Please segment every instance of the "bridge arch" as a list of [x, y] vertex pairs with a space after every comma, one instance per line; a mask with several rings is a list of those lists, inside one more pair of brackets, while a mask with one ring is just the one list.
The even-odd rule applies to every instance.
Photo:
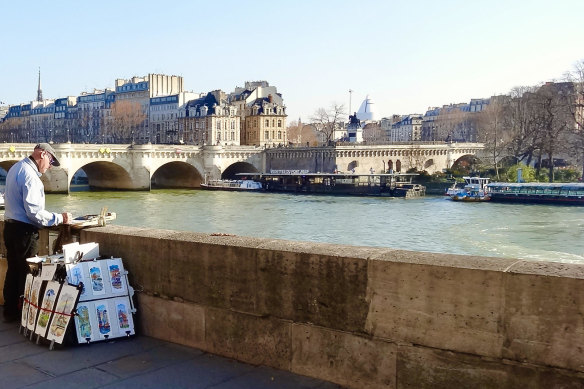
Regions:
[[222, 173], [221, 176], [222, 179], [237, 179], [236, 173], [259, 173], [259, 171], [253, 164], [246, 162], [236, 162], [227, 167]]
[[151, 188], [199, 188], [201, 183], [203, 182], [203, 177], [200, 171], [193, 165], [182, 161], [172, 161], [158, 167], [153, 173], [151, 179]]
[[[88, 184], [90, 189], [105, 190], [111, 190], [115, 189], [126, 190], [135, 189], [135, 187], [132, 183], [132, 179], [128, 169], [116, 163], [108, 161], [97, 161], [85, 164], [78, 167], [75, 170], [71, 169], [71, 174], [68, 175], [67, 189], [69, 189], [74, 176], [79, 170], [83, 170], [87, 176]], [[54, 182], [55, 180], [54, 174], [58, 174], [61, 173], [56, 171], [54, 172], [49, 171], [46, 173], [53, 173], [50, 181]]]

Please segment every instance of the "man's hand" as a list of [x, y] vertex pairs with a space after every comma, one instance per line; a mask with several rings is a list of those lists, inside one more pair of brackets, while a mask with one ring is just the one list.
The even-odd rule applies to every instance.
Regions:
[[68, 212], [64, 212], [63, 214], [62, 212], [63, 220], [63, 224], [71, 224], [73, 219], [72, 216], [72, 214]]

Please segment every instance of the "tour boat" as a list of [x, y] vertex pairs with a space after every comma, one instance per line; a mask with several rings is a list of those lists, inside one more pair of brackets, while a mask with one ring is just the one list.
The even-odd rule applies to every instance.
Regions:
[[571, 205], [584, 205], [584, 183], [504, 183], [499, 182], [487, 184], [487, 189], [492, 201], [506, 202], [527, 203], [568, 204]]
[[463, 188], [459, 188], [453, 187], [447, 190], [447, 194], [453, 201], [474, 202], [483, 202], [491, 200], [490, 195], [487, 190], [487, 185], [490, 179], [481, 177], [472, 177], [464, 176], [465, 184]]
[[326, 173], [311, 173], [303, 171], [276, 171], [268, 173], [244, 173], [248, 177], [252, 177], [256, 181], [261, 182], [265, 191], [276, 192], [290, 192], [300, 194], [316, 194], [364, 196], [399, 197], [411, 198], [425, 196], [425, 187], [412, 182], [413, 178], [418, 174], [409, 173], [382, 173], [358, 174], [350, 172], [344, 173], [340, 172]]
[[240, 191], [258, 191], [262, 189], [262, 184], [256, 181], [244, 179], [245, 180], [210, 180], [206, 183], [201, 183], [201, 189], [210, 190]]

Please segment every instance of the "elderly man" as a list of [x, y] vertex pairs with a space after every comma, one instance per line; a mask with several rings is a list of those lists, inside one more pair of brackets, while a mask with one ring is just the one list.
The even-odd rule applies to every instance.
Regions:
[[24, 285], [29, 268], [26, 259], [38, 254], [39, 229], [43, 227], [54, 226], [61, 224], [69, 224], [72, 219], [70, 213], [55, 213], [45, 210], [45, 199], [44, 186], [40, 178], [50, 167], [60, 165], [53, 147], [47, 143], [41, 143], [35, 146], [32, 155], [18, 162], [10, 168], [6, 177], [5, 198], [5, 211], [4, 240], [7, 253], [7, 268], [4, 289], [4, 322], [17, 321], [20, 315], [20, 297], [24, 292]]

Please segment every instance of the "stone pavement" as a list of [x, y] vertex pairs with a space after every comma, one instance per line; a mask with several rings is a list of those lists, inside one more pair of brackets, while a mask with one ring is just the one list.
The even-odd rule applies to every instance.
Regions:
[[129, 338], [89, 344], [64, 347], [55, 347], [54, 351], [49, 351], [48, 344], [37, 344], [18, 333], [18, 323], [5, 324], [0, 321], [0, 388], [40, 388], [44, 389], [61, 388], [89, 389], [94, 388], [138, 388], [142, 389], [155, 388], [212, 388], [217, 389], [240, 388], [260, 389], [267, 388], [308, 388], [329, 389], [341, 387], [331, 383], [266, 367], [249, 365], [194, 349], [140, 335]]

